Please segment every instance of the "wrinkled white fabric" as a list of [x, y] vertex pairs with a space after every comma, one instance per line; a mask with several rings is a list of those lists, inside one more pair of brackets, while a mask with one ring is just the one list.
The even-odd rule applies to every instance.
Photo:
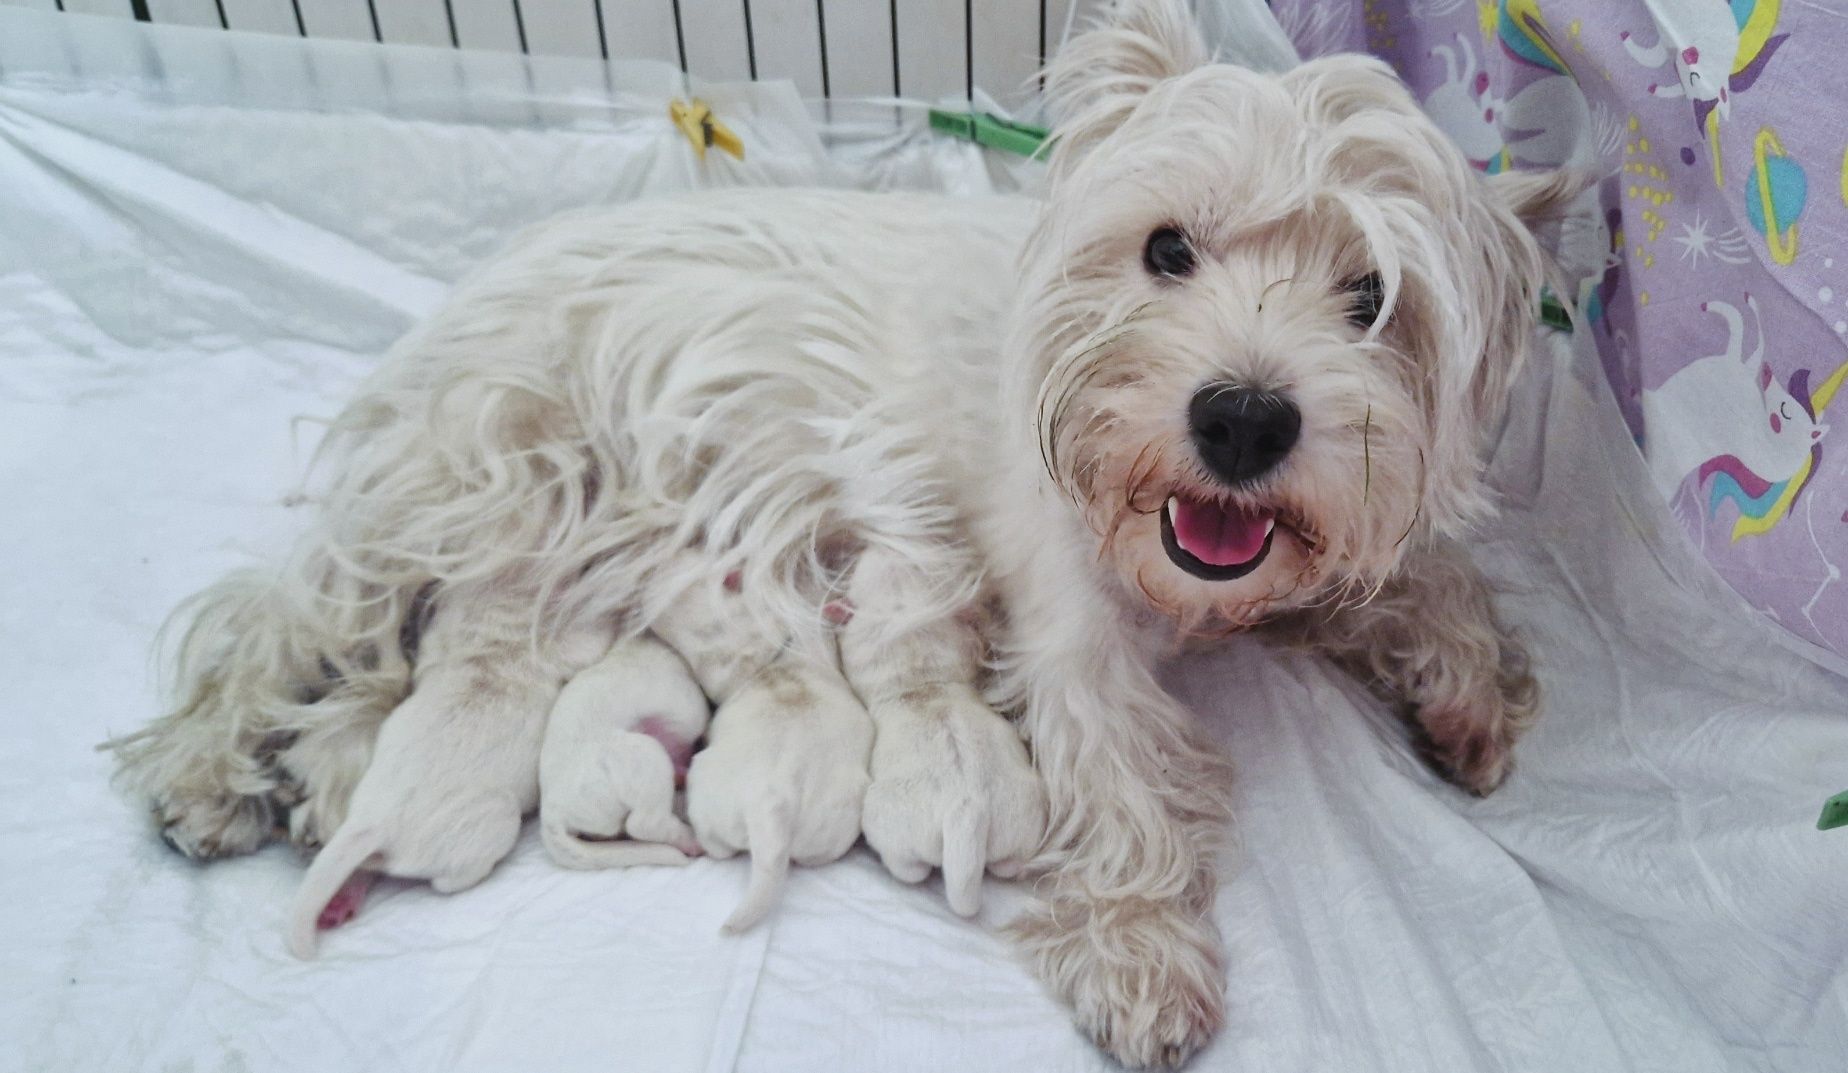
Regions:
[[[220, 44], [125, 26], [61, 41], [119, 62], [61, 74], [15, 53], [51, 20], [0, 12], [0, 828], [0, 1068], [38, 1070], [1085, 1070], [1109, 1068], [1017, 963], [995, 928], [1025, 893], [992, 884], [981, 927], [955, 919], [933, 884], [901, 887], [863, 850], [826, 869], [797, 869], [772, 921], [737, 940], [716, 932], [745, 882], [742, 861], [587, 875], [552, 868], [531, 837], [483, 886], [454, 898], [391, 882], [306, 965], [283, 952], [283, 916], [301, 867], [286, 848], [198, 868], [170, 854], [106, 783], [108, 764], [91, 746], [156, 712], [147, 656], [155, 627], [175, 602], [228, 568], [279, 548], [297, 524], [285, 502], [316, 435], [298, 416], [330, 414], [384, 348], [458, 276], [520, 226], [565, 207], [711, 183], [784, 182], [1011, 189], [1027, 171], [875, 122], [819, 128], [785, 88], [705, 90], [747, 142], [747, 161], [695, 163], [664, 117], [678, 75], [643, 69], [619, 92], [543, 64], [424, 84], [441, 64], [509, 61], [283, 42]], [[1508, 509], [1483, 535], [1479, 554], [1532, 643], [1549, 706], [1506, 789], [1478, 803], [1431, 777], [1382, 707], [1326, 666], [1241, 643], [1175, 668], [1172, 679], [1238, 760], [1236, 842], [1217, 912], [1232, 949], [1229, 1026], [1193, 1068], [1305, 1072], [1834, 1070], [1848, 1057], [1848, 833], [1812, 829], [1821, 800], [1848, 785], [1848, 682], [1819, 657], [1757, 624], [1680, 538], [1609, 401], [1594, 357], [1556, 346], [1524, 381], [1494, 469]], [[246, 81], [180, 78], [216, 46]], [[166, 75], [144, 71], [150, 41], [169, 58]]]

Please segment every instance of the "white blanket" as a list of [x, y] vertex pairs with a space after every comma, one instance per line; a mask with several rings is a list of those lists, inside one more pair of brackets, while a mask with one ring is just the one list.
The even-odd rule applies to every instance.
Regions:
[[[78, 42], [101, 58], [60, 75], [18, 49], [49, 20], [0, 13], [0, 713], [0, 1070], [50, 1070], [1039, 1071], [1109, 1068], [1014, 960], [996, 927], [1027, 893], [994, 883], [979, 926], [954, 919], [935, 884], [900, 886], [862, 849], [834, 867], [797, 871], [772, 922], [741, 939], [716, 933], [745, 882], [742, 861], [588, 875], [553, 869], [530, 839], [482, 887], [453, 898], [391, 882], [306, 965], [283, 952], [283, 914], [301, 865], [286, 848], [200, 867], [171, 855], [108, 783], [95, 743], [158, 710], [147, 654], [158, 622], [179, 599], [227, 569], [279, 548], [299, 521], [285, 502], [315, 436], [296, 416], [330, 414], [383, 347], [516, 226], [563, 207], [715, 182], [838, 182], [983, 188], [1012, 178], [967, 149], [832, 130], [825, 146], [786, 90], [713, 91], [748, 145], [747, 161], [696, 165], [663, 118], [672, 76], [641, 71], [636, 87], [481, 90], [431, 88], [405, 72], [436, 60], [333, 45], [265, 44], [296, 73], [237, 52], [219, 83], [201, 85], [189, 36], [100, 31]], [[1848, 684], [1836, 666], [1761, 628], [1681, 541], [1608, 401], [1593, 359], [1557, 344], [1525, 380], [1494, 468], [1507, 510], [1480, 541], [1481, 561], [1508, 590], [1504, 608], [1530, 635], [1549, 704], [1505, 790], [1477, 803], [1434, 779], [1381, 706], [1326, 666], [1237, 643], [1171, 676], [1238, 761], [1236, 841], [1217, 911], [1231, 948], [1229, 1026], [1194, 1068], [1337, 1073], [1814, 1070], [1848, 1069], [1848, 832], [1814, 831], [1820, 801], [1848, 785]], [[395, 96], [352, 88], [355, 56], [397, 76]]]

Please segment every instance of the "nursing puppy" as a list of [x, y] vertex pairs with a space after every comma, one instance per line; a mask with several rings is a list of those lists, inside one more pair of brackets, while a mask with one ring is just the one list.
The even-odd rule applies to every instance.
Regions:
[[[1047, 832], [1031, 862], [1041, 902], [1010, 927], [1026, 963], [1097, 1043], [1126, 1065], [1180, 1064], [1223, 1024], [1229, 974], [1213, 912], [1231, 793], [1228, 762], [1155, 674], [1164, 657], [1237, 630], [1275, 630], [1348, 667], [1417, 722], [1438, 772], [1472, 794], [1495, 789], [1537, 707], [1521, 644], [1497, 621], [1487, 585], [1458, 541], [1494, 509], [1481, 472], [1533, 334], [1545, 262], [1521, 218], [1571, 198], [1582, 184], [1549, 176], [1478, 175], [1381, 62], [1329, 56], [1273, 76], [1213, 63], [1181, 0], [1130, 0], [1063, 50], [1045, 78], [1055, 132], [1042, 201], [774, 190], [723, 191], [579, 213], [538, 227], [470, 279], [383, 361], [334, 428], [312, 530], [276, 571], [230, 578], [199, 598], [171, 713], [119, 744], [123, 774], [176, 845], [203, 856], [247, 851], [270, 836], [281, 778], [264, 760], [274, 734], [315, 740], [376, 718], [400, 679], [372, 654], [396, 637], [417, 593], [434, 580], [533, 580], [502, 590], [546, 645], [567, 612], [606, 613], [646, 630], [696, 581], [676, 561], [693, 544], [710, 549], [703, 584], [742, 568], [737, 619], [795, 652], [803, 675], [831, 666], [826, 546], [887, 549], [932, 582], [915, 622], [949, 622], [991, 608], [984, 714], [1004, 729], [1016, 717], [1047, 798]], [[993, 831], [1027, 762], [1002, 734], [931, 733], [870, 758], [868, 796], [908, 813], [890, 828], [945, 833], [890, 856], [905, 878], [922, 866], [1013, 865]], [[939, 784], [930, 794], [902, 789], [922, 768]], [[700, 294], [712, 316], [685, 317], [685, 295]], [[307, 797], [338, 796], [342, 780], [328, 776]], [[826, 775], [850, 782], [845, 756]]]
[[492, 600], [466, 589], [438, 595], [433, 622], [423, 636], [410, 694], [386, 719], [339, 828], [311, 863], [289, 916], [288, 946], [298, 958], [314, 956], [318, 929], [350, 919], [364, 890], [362, 871], [430, 881], [436, 891], [450, 894], [478, 884], [515, 846], [524, 816], [538, 804], [538, 766], [545, 716], [565, 679], [608, 649], [612, 632], [596, 623], [562, 632], [546, 659], [532, 658], [525, 619], [491, 615]]
[[685, 658], [706, 694], [717, 703], [706, 747], [695, 756], [686, 776], [688, 816], [701, 846], [714, 858], [727, 858], [742, 850], [751, 853], [751, 872], [746, 894], [721, 929], [729, 934], [746, 930], [764, 918], [775, 904], [792, 860], [807, 867], [831, 862], [847, 852], [858, 838], [874, 729], [866, 711], [835, 667], [812, 655], [768, 640], [744, 614], [731, 581], [697, 585], [655, 625], [658, 634]]
[[702, 851], [690, 828], [674, 813], [676, 785], [684, 779], [695, 746], [710, 718], [708, 703], [680, 657], [655, 638], [647, 635], [617, 642], [601, 660], [577, 674], [562, 690], [548, 720], [539, 764], [542, 841], [552, 861], [564, 867], [582, 869], [684, 864]]

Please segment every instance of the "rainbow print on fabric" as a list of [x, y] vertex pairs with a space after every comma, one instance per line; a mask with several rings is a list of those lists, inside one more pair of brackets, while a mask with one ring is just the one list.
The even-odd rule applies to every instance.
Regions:
[[[1789, 514], [1820, 464], [1823, 448], [1818, 443], [1794, 475], [1785, 481], [1770, 483], [1753, 473], [1731, 455], [1717, 457], [1702, 465], [1698, 472], [1698, 480], [1704, 484], [1710, 476], [1713, 482], [1708, 499], [1708, 517], [1713, 518], [1722, 503], [1732, 502], [1740, 513], [1731, 531], [1731, 541], [1769, 532]], [[1843, 363], [1812, 392], [1808, 388], [1808, 370], [1800, 370], [1792, 376], [1789, 387], [1791, 393], [1814, 419], [1818, 419], [1848, 378], [1848, 363]]]
[[1562, 75], [1571, 75], [1571, 69], [1555, 46], [1541, 16], [1537, 0], [1499, 0], [1496, 23], [1496, 35], [1505, 51], [1516, 60]]

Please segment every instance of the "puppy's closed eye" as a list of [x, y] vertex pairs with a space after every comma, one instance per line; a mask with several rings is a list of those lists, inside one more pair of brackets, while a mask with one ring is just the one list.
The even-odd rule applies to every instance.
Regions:
[[1342, 286], [1349, 298], [1349, 320], [1357, 327], [1364, 330], [1372, 326], [1378, 319], [1384, 303], [1384, 284], [1381, 275], [1375, 271], [1348, 281]]

